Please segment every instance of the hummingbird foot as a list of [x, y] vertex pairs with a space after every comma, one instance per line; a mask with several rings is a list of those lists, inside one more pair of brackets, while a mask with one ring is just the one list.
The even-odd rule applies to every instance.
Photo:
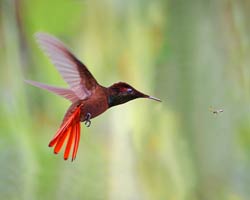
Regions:
[[90, 127], [91, 123], [90, 118], [91, 120], [91, 114], [89, 113], [88, 112], [85, 118], [85, 123], [86, 127]]

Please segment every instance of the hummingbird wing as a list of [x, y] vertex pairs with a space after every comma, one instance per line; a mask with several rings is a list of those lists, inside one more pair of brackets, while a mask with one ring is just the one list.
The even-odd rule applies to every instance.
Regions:
[[66, 139], [68, 138], [68, 139], [64, 153], [64, 159], [67, 160], [69, 156], [72, 144], [74, 141], [74, 144], [72, 156], [72, 162], [76, 157], [80, 139], [80, 106], [77, 106], [72, 109], [69, 109], [66, 114], [62, 124], [49, 144], [49, 147], [54, 147], [54, 154], [58, 154], [61, 149], [62, 146]]
[[56, 38], [48, 34], [42, 33], [37, 33], [36, 38], [41, 47], [46, 53], [52, 61], [52, 62], [60, 73], [66, 82], [67, 82], [71, 89], [79, 99], [85, 99], [92, 94], [92, 92], [98, 84], [94, 77], [89, 71], [86, 66], [73, 55], [66, 47], [63, 43]]
[[74, 103], [75, 102], [79, 99], [72, 90], [58, 87], [56, 87], [45, 84], [34, 81], [29, 80], [25, 80], [25, 82], [37, 87], [40, 87], [38, 88], [44, 89], [56, 94], [65, 98], [69, 100]]

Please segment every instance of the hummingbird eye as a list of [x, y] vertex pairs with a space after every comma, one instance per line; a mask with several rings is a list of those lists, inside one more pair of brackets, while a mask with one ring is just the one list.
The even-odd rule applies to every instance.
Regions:
[[127, 92], [130, 93], [134, 92], [133, 91], [132, 88], [127, 88]]
[[132, 88], [124, 87], [122, 88], [120, 88], [120, 92], [123, 93], [127, 93], [131, 94], [133, 91], [133, 89]]

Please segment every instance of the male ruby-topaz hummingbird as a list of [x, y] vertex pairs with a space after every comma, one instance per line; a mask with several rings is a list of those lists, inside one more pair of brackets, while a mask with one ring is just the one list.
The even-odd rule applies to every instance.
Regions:
[[50, 142], [48, 147], [54, 147], [54, 153], [57, 154], [66, 140], [67, 142], [64, 154], [64, 159], [67, 160], [69, 156], [72, 145], [73, 144], [72, 162], [76, 158], [80, 137], [80, 122], [85, 122], [86, 126], [90, 126], [91, 122], [91, 119], [101, 114], [111, 107], [128, 102], [129, 101], [138, 98], [146, 98], [158, 101], [160, 101], [160, 99], [144, 94], [140, 92], [125, 82], [119, 82], [107, 87], [101, 86], [96, 80], [84, 64], [74, 56], [62, 42], [56, 38], [46, 33], [37, 33], [35, 36], [40, 47], [44, 50], [63, 78], [69, 85], [68, 89], [48, 85], [30, 80], [26, 80], [26, 82], [34, 86], [44, 89], [61, 96], [71, 101], [72, 103], [68, 109], [60, 126], [56, 133]]

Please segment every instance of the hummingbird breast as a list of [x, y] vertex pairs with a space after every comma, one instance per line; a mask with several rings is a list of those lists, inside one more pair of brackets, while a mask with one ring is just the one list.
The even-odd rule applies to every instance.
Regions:
[[80, 118], [82, 122], [85, 121], [86, 117], [88, 113], [92, 116], [90, 117], [93, 118], [101, 114], [107, 110], [109, 108], [108, 103], [108, 99], [106, 94], [104, 90], [104, 88], [100, 87], [102, 88], [97, 88], [96, 90], [88, 99], [84, 100], [79, 100], [80, 102], [81, 110], [80, 114]]
[[106, 88], [100, 86], [95, 89], [90, 97], [86, 99], [82, 100], [78, 100], [75, 102], [71, 104], [64, 117], [62, 124], [64, 124], [71, 115], [72, 117], [72, 115], [79, 106], [80, 108], [80, 120], [81, 122], [85, 121], [88, 114], [89, 112], [90, 116], [90, 120], [91, 119], [101, 114], [106, 111], [109, 107], [108, 104], [108, 100], [106, 90]]

